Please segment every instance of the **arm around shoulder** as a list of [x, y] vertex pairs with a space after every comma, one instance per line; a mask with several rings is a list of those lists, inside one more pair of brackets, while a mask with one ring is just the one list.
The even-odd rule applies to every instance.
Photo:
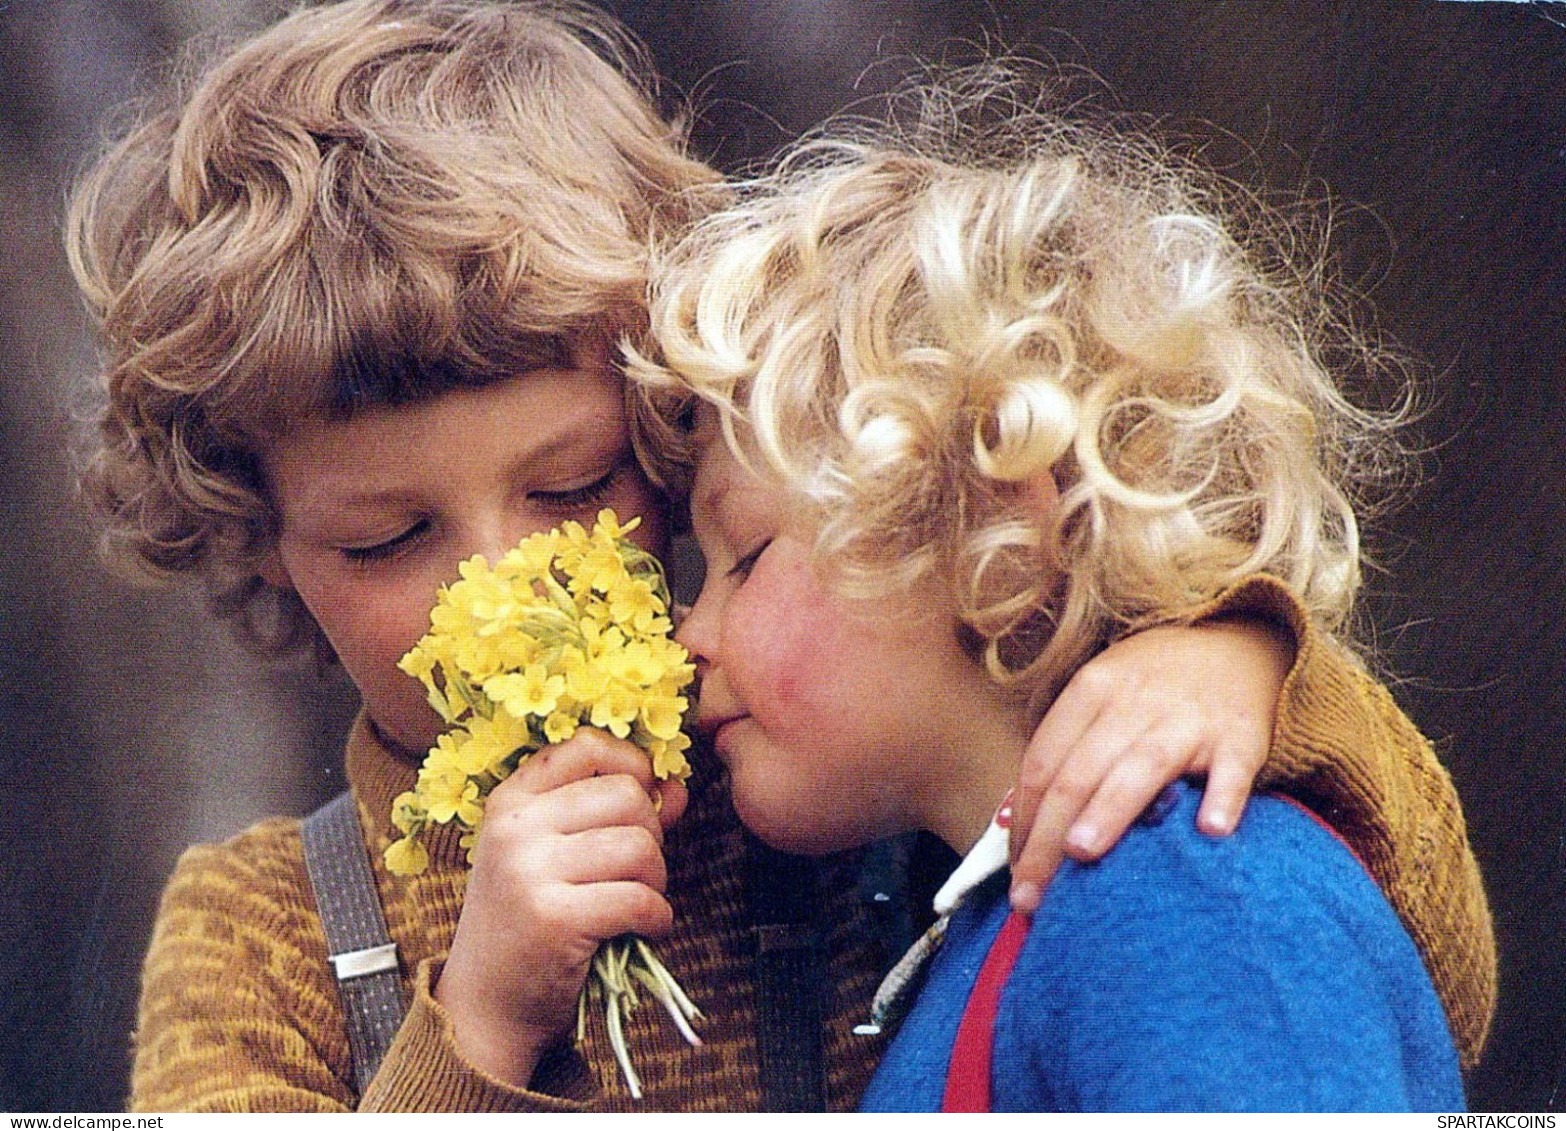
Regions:
[[1362, 859], [1416, 943], [1444, 1005], [1465, 1069], [1477, 1064], [1496, 1004], [1497, 960], [1491, 914], [1456, 790], [1430, 743], [1354, 657], [1314, 628], [1296, 596], [1283, 583], [1262, 575], [1236, 586], [1219, 601], [1217, 612], [1264, 616], [1294, 634], [1297, 655], [1280, 694], [1272, 748], [1257, 787], [1275, 789], [1305, 802], [1332, 826]]

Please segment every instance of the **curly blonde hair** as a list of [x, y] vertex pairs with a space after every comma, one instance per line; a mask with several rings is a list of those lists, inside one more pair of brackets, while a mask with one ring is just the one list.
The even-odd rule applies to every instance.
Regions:
[[[1306, 255], [1297, 230], [1145, 135], [1012, 103], [996, 119], [996, 92], [952, 82], [923, 90], [917, 129], [810, 139], [654, 263], [650, 342], [635, 349], [630, 373], [643, 390], [638, 443], [664, 480], [689, 472], [689, 397], [717, 406], [730, 448], [800, 498], [819, 523], [817, 552], [850, 591], [875, 592], [933, 574], [949, 582], [990, 673], [1045, 702], [1088, 656], [1124, 630], [1192, 613], [1241, 577], [1267, 571], [1290, 583], [1325, 629], [1342, 630], [1361, 576], [1356, 502], [1396, 462], [1389, 434], [1399, 415], [1356, 409], [1322, 359], [1378, 375], [1385, 359], [1332, 315], [1320, 257]], [[1045, 476], [1059, 487], [1057, 507], [1037, 505]]]
[[266, 586], [257, 565], [275, 542], [277, 521], [260, 472], [260, 454], [291, 423], [317, 413], [344, 416], [365, 405], [406, 403], [566, 361], [584, 334], [616, 335], [643, 324], [647, 247], [665, 231], [688, 224], [716, 173], [687, 154], [684, 130], [656, 112], [650, 72], [636, 43], [599, 12], [564, 0], [348, 0], [295, 12], [178, 85], [168, 106], [150, 109], [78, 182], [65, 237], [70, 261], [105, 344], [101, 384], [106, 397], [86, 482], [105, 520], [109, 556], [159, 576], [195, 572], [208, 578], [220, 608], [238, 616], [252, 638], [277, 648], [324, 639], [295, 597]]

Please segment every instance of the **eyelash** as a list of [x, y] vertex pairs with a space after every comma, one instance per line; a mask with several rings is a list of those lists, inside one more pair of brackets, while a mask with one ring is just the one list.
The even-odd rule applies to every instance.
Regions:
[[[621, 463], [616, 465], [598, 479], [581, 487], [558, 491], [535, 491], [529, 497], [550, 510], [569, 511], [597, 504], [605, 499], [625, 465]], [[356, 565], [371, 565], [391, 560], [417, 546], [430, 531], [430, 521], [421, 519], [399, 534], [382, 542], [363, 547], [345, 547], [341, 551], [345, 558]]]
[[390, 560], [416, 546], [429, 533], [430, 525], [429, 520], [419, 520], [401, 533], [380, 543], [363, 547], [345, 547], [341, 551], [345, 558], [356, 564], [367, 565]]
[[625, 466], [623, 462], [617, 464], [597, 480], [581, 487], [558, 491], [536, 491], [531, 494], [532, 499], [546, 507], [559, 510], [570, 510], [602, 502], [607, 495]]
[[748, 577], [760, 557], [770, 545], [772, 539], [767, 539], [750, 552], [738, 559], [728, 572], [728, 576], [743, 578]]

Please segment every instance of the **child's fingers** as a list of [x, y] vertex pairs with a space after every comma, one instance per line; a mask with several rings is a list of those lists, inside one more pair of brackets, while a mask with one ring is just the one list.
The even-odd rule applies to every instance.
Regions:
[[1161, 713], [1153, 727], [1135, 711], [1100, 711], [1066, 752], [1029, 826], [1013, 806], [1011, 899], [1014, 909], [1031, 913], [1065, 855], [1094, 860], [1112, 846], [1160, 790], [1187, 769], [1201, 735], [1185, 712]]
[[1083, 861], [1098, 859], [1116, 843], [1168, 785], [1181, 776], [1202, 756], [1200, 731], [1181, 715], [1165, 720], [1162, 726], [1145, 731], [1121, 750], [1109, 754], [1108, 768], [1101, 782], [1066, 834], [1065, 851], [1072, 858]]
[[678, 780], [670, 779], [657, 782], [656, 786], [657, 796], [656, 807], [660, 822], [664, 829], [670, 828], [678, 821], [685, 811], [689, 800], [689, 792], [684, 782]]
[[[597, 828], [630, 826], [645, 829], [660, 845], [663, 838], [663, 826], [651, 794], [643, 783], [625, 773], [612, 773], [571, 781], [536, 799], [526, 810], [528, 820], [539, 822], [562, 836], [570, 836]], [[489, 829], [491, 814], [486, 810], [485, 828]]]
[[1237, 746], [1232, 742], [1225, 742], [1214, 753], [1197, 819], [1197, 827], [1207, 835], [1228, 836], [1237, 828], [1252, 790], [1255, 777], [1265, 756], [1265, 747], [1259, 760], [1250, 745]]
[[543, 748], [527, 758], [510, 777], [496, 787], [494, 794], [510, 786], [509, 792], [545, 793], [575, 781], [600, 775], [625, 774], [640, 782], [646, 790], [651, 790], [655, 780], [648, 755], [633, 744], [598, 729], [584, 727], [564, 743]]
[[1074, 814], [1066, 809], [1059, 800], [1047, 795], [1035, 811], [1034, 819], [1025, 832], [1015, 823], [1012, 827], [1011, 850], [1015, 858], [1012, 868], [1010, 899], [1013, 909], [1029, 915], [1037, 910], [1043, 890], [1058, 868], [1064, 856], [1064, 839]]
[[[1142, 780], [1155, 774], [1179, 773], [1167, 767], [1185, 765], [1176, 759], [1180, 736], [1172, 729], [1163, 730], [1149, 726], [1146, 719], [1130, 710], [1102, 711], [1064, 754], [1043, 803], [1055, 807], [1066, 827], [1086, 838], [1091, 829], [1081, 819], [1096, 797], [1111, 804], [1117, 796], [1147, 788]], [[1119, 779], [1109, 795], [1104, 795], [1105, 785], [1113, 778]]]
[[572, 921], [594, 938], [609, 939], [628, 932], [654, 937], [667, 934], [673, 925], [672, 906], [660, 893], [647, 885], [632, 881], [609, 881], [572, 888], [567, 909]]
[[[1012, 876], [1011, 903], [1019, 912], [1032, 913], [1065, 856], [1067, 833], [1096, 793], [1114, 758], [1135, 736], [1139, 723], [1126, 713], [1105, 713], [1102, 705], [1112, 689], [1101, 676], [1077, 682], [1070, 698], [1063, 692], [1030, 742], [1013, 799], [1010, 848]], [[1058, 707], [1062, 712], [1052, 720]]]
[[667, 884], [667, 867], [658, 841], [644, 828], [619, 826], [594, 828], [551, 842], [549, 867], [552, 875], [562, 882], [572, 884], [596, 884], [611, 881], [629, 881], [643, 884], [656, 891], [663, 892]]
[[[498, 786], [488, 800], [474, 858], [476, 871], [494, 875], [499, 884], [514, 891], [530, 891], [538, 884], [558, 881], [575, 882], [584, 878], [578, 863], [593, 860], [579, 849], [562, 848], [587, 831], [601, 829], [617, 832], [639, 832], [660, 853], [664, 829], [651, 795], [639, 781], [623, 773], [576, 779], [543, 794], [518, 789], [504, 794]], [[591, 878], [605, 878], [601, 872]]]
[[[1052, 844], [1058, 849], [1066, 825], [1057, 826], [1058, 836], [1052, 839], [1047, 831], [1042, 833], [1031, 857], [1024, 858], [1024, 843], [1032, 841], [1039, 826], [1039, 810], [1063, 763], [1098, 719], [1102, 705], [1097, 684], [1091, 681], [1083, 683], [1073, 680], [1056, 699], [1028, 743], [1012, 798], [1013, 821], [1010, 842], [1010, 854], [1014, 875], [1021, 866], [1024, 880], [1042, 884], [1048, 880], [1059, 860], [1057, 852], [1053, 864], [1049, 863], [1047, 848]], [[1058, 824], [1058, 812], [1055, 821], [1045, 827], [1051, 828]]]

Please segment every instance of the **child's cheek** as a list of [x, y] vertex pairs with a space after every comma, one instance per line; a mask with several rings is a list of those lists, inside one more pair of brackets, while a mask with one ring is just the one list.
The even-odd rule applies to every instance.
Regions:
[[738, 630], [745, 634], [744, 663], [735, 675], [750, 710], [762, 723], [807, 729], [821, 725], [820, 713], [831, 711], [842, 652], [843, 620], [833, 613], [837, 598], [817, 581], [804, 552], [780, 545], [761, 561], [735, 602], [735, 611], [742, 615]]

